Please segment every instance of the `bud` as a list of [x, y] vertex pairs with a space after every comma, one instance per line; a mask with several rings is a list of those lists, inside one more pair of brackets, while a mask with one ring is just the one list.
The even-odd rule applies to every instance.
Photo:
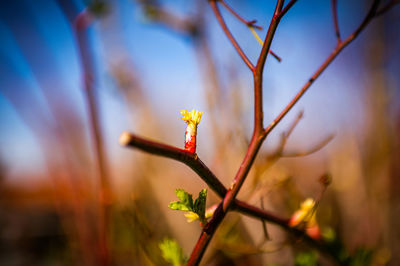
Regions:
[[195, 153], [196, 149], [196, 144], [197, 126], [200, 122], [201, 120], [202, 112], [198, 112], [197, 110], [191, 110], [193, 111], [189, 112], [186, 110], [182, 110], [180, 111], [183, 116], [181, 119], [187, 122], [187, 126], [185, 134], [185, 150], [186, 150], [192, 153]]
[[312, 198], [307, 198], [306, 200], [302, 202], [299, 210], [298, 210], [294, 213], [289, 221], [289, 226], [294, 227], [298, 227], [305, 226], [305, 230], [307, 234], [311, 237], [315, 239], [319, 239], [321, 237], [321, 233], [316, 219], [315, 206], [315, 202]]

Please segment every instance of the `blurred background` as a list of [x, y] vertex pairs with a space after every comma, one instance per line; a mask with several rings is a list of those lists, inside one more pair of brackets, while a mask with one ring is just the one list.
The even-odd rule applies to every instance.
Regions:
[[[160, 265], [166, 265], [157, 243], [166, 237], [175, 238], [188, 256], [202, 231], [198, 223], [187, 223], [183, 213], [168, 209], [168, 203], [176, 200], [175, 189], [182, 188], [195, 196], [207, 185], [191, 170], [181, 163], [119, 146], [118, 139], [123, 130], [178, 147], [183, 147], [185, 127], [179, 111], [183, 109], [204, 111], [198, 131], [197, 154], [228, 188], [238, 169], [252, 134], [253, 100], [252, 75], [226, 38], [206, 1], [117, 0], [112, 1], [52, 0], [32, 1], [1, 1], [0, 13], [0, 265], [102, 265]], [[288, 218], [305, 198], [321, 199], [317, 212], [319, 226], [339, 243], [345, 256], [354, 256], [361, 265], [397, 265], [400, 261], [400, 138], [400, 87], [399, 83], [400, 7], [396, 6], [375, 20], [335, 60], [266, 140], [238, 198]], [[268, 126], [336, 46], [330, 1], [299, 1], [282, 20], [270, 49], [282, 58], [281, 63], [269, 55], [264, 72], [264, 124]], [[203, 261], [204, 265], [301, 265], [330, 264], [327, 260], [274, 226], [267, 223], [267, 233], [259, 220], [232, 213], [227, 217], [208, 250]], [[257, 32], [264, 39], [276, 1], [244, 1], [232, 0], [227, 3], [246, 19], [254, 20], [264, 29]], [[338, 18], [343, 39], [353, 32], [367, 12], [371, 1], [338, 1]], [[254, 65], [262, 48], [248, 28], [221, 6], [223, 18]], [[323, 192], [319, 178], [328, 173], [333, 183]], [[207, 207], [219, 201], [217, 195], [209, 189]]]

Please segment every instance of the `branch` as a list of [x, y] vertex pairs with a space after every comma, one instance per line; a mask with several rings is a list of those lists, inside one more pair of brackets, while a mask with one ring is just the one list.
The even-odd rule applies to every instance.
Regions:
[[229, 30], [221, 14], [217, 4], [216, 3], [217, 0], [210, 0], [210, 4], [213, 11], [221, 27], [232, 44], [242, 59], [252, 72], [253, 70], [254, 72], [254, 67], [250, 60], [247, 57], [233, 36]]
[[[230, 12], [244, 24], [248, 27], [259, 42], [263, 45], [263, 43], [257, 34], [254, 29], [255, 28], [259, 30], [262, 30], [262, 27], [254, 24], [258, 21], [254, 20], [252, 20], [250, 21], [246, 20], [242, 17], [228, 5], [225, 1], [226, 0], [219, 0], [220, 3]], [[275, 53], [271, 50], [268, 52], [278, 60], [278, 62], [281, 62], [281, 58]]]
[[312, 238], [305, 233], [305, 231], [299, 229], [288, 225], [289, 219], [284, 219], [273, 216], [256, 207], [243, 203], [243, 208], [238, 206], [232, 209], [235, 210], [240, 210], [240, 212], [246, 214], [250, 216], [257, 217], [261, 219], [266, 220], [277, 225], [279, 225], [288, 233], [296, 237], [317, 250], [326, 255], [333, 261], [340, 266], [340, 259], [335, 253], [335, 249], [329, 248], [329, 244], [321, 240], [317, 240]]
[[281, 157], [295, 157], [306, 156], [314, 153], [318, 151], [328, 144], [334, 137], [333, 133], [324, 139], [318, 143], [313, 147], [308, 150], [304, 151], [290, 152], [286, 152], [281, 154]]
[[292, 123], [287, 131], [282, 134], [281, 144], [279, 148], [278, 147], [279, 153], [277, 154], [281, 155], [284, 149], [289, 138], [296, 127], [304, 115], [304, 111], [303, 110], [299, 112], [295, 119]]
[[207, 185], [221, 197], [223, 197], [227, 190], [224, 186], [219, 180], [203, 162], [199, 158], [196, 153], [192, 153], [185, 150], [168, 145], [152, 141], [127, 132], [123, 132], [120, 137], [119, 141], [122, 146], [124, 146], [136, 148], [145, 152], [173, 159], [183, 163], [187, 165], [199, 175]]
[[158, 2], [152, 3], [144, 1], [140, 3], [145, 11], [147, 16], [154, 21], [162, 24], [167, 26], [167, 28], [172, 30], [180, 34], [187, 35], [191, 37], [195, 37], [200, 32], [197, 24], [196, 23], [195, 19], [187, 17], [188, 18], [182, 18], [175, 14], [166, 10], [159, 6]]
[[341, 41], [340, 29], [339, 28], [337, 12], [337, 0], [331, 0], [332, 8], [332, 12], [334, 25], [336, 38], [337, 38], [337, 42], [340, 43]]
[[[262, 243], [266, 242], [265, 241], [270, 239], [270, 238], [267, 227], [266, 222], [262, 219], [261, 218], [262, 227], [264, 235], [264, 241]], [[260, 205], [261, 209], [265, 210], [264, 209], [264, 199], [262, 196], [260, 199]]]
[[250, 21], [246, 20], [242, 17], [235, 11], [223, 0], [219, 0], [220, 3], [230, 12], [238, 19], [243, 23], [249, 27], [258, 28], [256, 29], [262, 30], [262, 27], [254, 24], [258, 21], [254, 20], [252, 20]]
[[[209, 168], [202, 162], [198, 156], [183, 149], [177, 148], [172, 146], [149, 140], [127, 132], [123, 132], [120, 137], [119, 142], [122, 146], [136, 148], [142, 151], [156, 155], [176, 160], [187, 165], [198, 174], [207, 185], [220, 197], [224, 197], [227, 191], [227, 190], [224, 186]], [[264, 218], [273, 223], [283, 226], [287, 225], [287, 220], [278, 217], [268, 212], [238, 200], [235, 200], [235, 210], [249, 214], [257, 218]]]
[[84, 91], [86, 94], [86, 102], [89, 114], [89, 120], [94, 149], [94, 153], [96, 164], [96, 169], [99, 179], [100, 186], [99, 197], [99, 202], [100, 206], [98, 223], [99, 237], [99, 253], [101, 265], [110, 265], [111, 261], [111, 257], [108, 245], [108, 237], [110, 211], [110, 207], [112, 200], [112, 195], [109, 177], [107, 173], [104, 147], [103, 146], [103, 139], [99, 117], [99, 108], [93, 84], [93, 74], [92, 59], [90, 55], [87, 31], [86, 31], [93, 21], [95, 17], [86, 8], [76, 17], [74, 27], [76, 34], [81, 60], [83, 67], [83, 76]]
[[256, 75], [260, 77], [263, 71], [268, 52], [270, 49], [271, 44], [277, 27], [279, 23], [282, 16], [280, 14], [283, 4], [284, 0], [278, 0], [274, 13], [272, 20], [271, 20], [269, 28], [265, 39], [264, 44], [260, 53], [259, 59], [258, 59], [255, 72], [255, 77]]
[[282, 18], [292, 7], [297, 1], [298, 0], [291, 0], [279, 14], [279, 17]]
[[[255, 84], [254, 87], [254, 99], [255, 103], [254, 116], [254, 126], [252, 138], [246, 154], [235, 177], [231, 186], [208, 224], [204, 227], [199, 239], [192, 253], [188, 262], [188, 265], [198, 265], [211, 239], [217, 228], [224, 218], [229, 208], [230, 208], [236, 197], [247, 176], [265, 137], [262, 133], [263, 129], [262, 93], [262, 75], [265, 62], [274, 34], [279, 23], [278, 15], [282, 8], [284, 0], [278, 0], [276, 6], [273, 18], [272, 18], [257, 65], [253, 72]], [[216, 10], [216, 5], [215, 0], [210, 2]]]
[[376, 11], [375, 17], [379, 16], [385, 13], [391, 9], [391, 8], [397, 4], [400, 4], [400, 0], [392, 0], [380, 9]]
[[[140, 150], [151, 154], [173, 159], [183, 163], [187, 165], [197, 173], [218, 196], [223, 197], [227, 190], [223, 185], [211, 171], [199, 158], [196, 154], [191, 153], [179, 148], [149, 140], [127, 132], [123, 132], [120, 137], [120, 144], [127, 147], [136, 148]], [[235, 199], [232, 207], [232, 211], [236, 211], [249, 216], [266, 221], [279, 226], [289, 233], [297, 237], [304, 239], [307, 243], [323, 252], [325, 252], [320, 246], [320, 242], [309, 237], [302, 231], [298, 229], [290, 227], [288, 223], [289, 219], [280, 217], [267, 211], [239, 200]], [[207, 240], [204, 236], [202, 241]]]
[[[236, 175], [232, 185], [226, 194], [223, 201], [218, 207], [209, 223], [206, 224], [194, 249], [188, 262], [188, 265], [198, 265], [211, 239], [217, 228], [222, 221], [240, 189], [254, 161], [260, 147], [265, 138], [271, 131], [281, 120], [300, 98], [311, 85], [314, 81], [349, 43], [354, 40], [370, 21], [373, 18], [380, 1], [375, 0], [369, 12], [359, 27], [343, 42], [339, 43], [332, 53], [295, 97], [270, 125], [262, 132], [263, 126], [262, 95], [262, 76], [265, 63], [272, 40], [280, 20], [287, 11], [296, 1], [290, 1], [282, 13], [283, 0], [278, 0], [272, 20], [269, 27], [259, 59], [253, 73], [254, 77], [254, 84], [255, 92], [254, 94], [255, 104], [254, 125], [253, 136], [244, 159]], [[216, 10], [215, 0], [210, 2]]]
[[264, 135], [267, 136], [275, 127], [282, 119], [293, 107], [304, 94], [313, 83], [322, 73], [330, 64], [345, 47], [352, 42], [369, 23], [374, 17], [376, 11], [379, 5], [380, 0], [374, 0], [374, 1], [368, 13], [360, 25], [345, 41], [338, 43], [336, 47], [329, 56], [318, 69], [311, 77], [295, 96], [283, 110], [269, 125], [264, 131]]

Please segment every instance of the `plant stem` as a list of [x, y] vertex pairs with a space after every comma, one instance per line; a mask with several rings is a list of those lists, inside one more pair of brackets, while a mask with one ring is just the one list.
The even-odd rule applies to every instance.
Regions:
[[93, 141], [95, 161], [97, 173], [99, 177], [99, 183], [100, 187], [99, 192], [99, 217], [98, 222], [99, 244], [99, 264], [105, 266], [109, 265], [111, 262], [108, 245], [109, 214], [110, 212], [111, 197], [110, 181], [106, 171], [105, 154], [103, 144], [103, 140], [100, 123], [98, 115], [99, 109], [93, 84], [93, 71], [91, 63], [89, 43], [86, 31], [93, 21], [93, 16], [86, 9], [76, 16], [75, 26], [83, 68], [84, 75], [83, 73], [84, 90], [86, 94], [86, 98], [89, 115], [90, 128]]
[[217, 4], [216, 3], [217, 0], [210, 0], [210, 5], [221, 27], [232, 44], [242, 59], [252, 72], [254, 70], [254, 66], [251, 62], [247, 57], [240, 46], [235, 39], [229, 30], [221, 14]]

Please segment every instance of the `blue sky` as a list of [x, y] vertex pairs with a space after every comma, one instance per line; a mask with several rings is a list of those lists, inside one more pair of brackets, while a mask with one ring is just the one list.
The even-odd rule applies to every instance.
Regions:
[[[40, 1], [18, 0], [1, 4], [0, 13], [0, 119], [0, 156], [11, 176], [19, 176], [25, 173], [43, 171], [44, 161], [41, 148], [32, 129], [38, 132], [52, 126], [55, 119], [49, 111], [51, 104], [64, 113], [70, 113], [79, 118], [83, 137], [88, 137], [87, 116], [81, 81], [82, 70], [74, 36], [68, 16], [59, 3], [67, 2], [78, 11], [85, 5], [80, 1], [64, 1], [46, 0]], [[108, 17], [94, 23], [91, 29], [91, 40], [96, 66], [96, 87], [99, 93], [104, 130], [111, 155], [118, 156], [116, 141], [120, 132], [125, 129], [135, 130], [135, 125], [130, 124], [126, 109], [122, 104], [110, 76], [109, 65], [124, 62], [133, 62], [143, 84], [147, 96], [152, 100], [154, 110], [162, 121], [174, 128], [182, 127], [178, 112], [183, 108], [205, 110], [203, 86], [194, 51], [190, 41], [146, 20], [135, 2], [128, 0], [113, 1], [114, 7]], [[271, 58], [266, 62], [264, 93], [265, 123], [269, 123], [317, 68], [334, 48], [336, 40], [334, 34], [329, 1], [309, 0], [300, 0], [282, 21], [271, 48], [284, 59], [280, 64]], [[362, 126], [363, 113], [362, 89], [369, 81], [369, 75], [364, 68], [364, 44], [368, 39], [368, 28], [352, 45], [345, 50], [312, 87], [295, 109], [283, 123], [282, 128], [299, 109], [304, 109], [306, 117], [299, 127], [298, 139], [311, 134], [316, 137], [339, 131], [346, 127], [355, 130]], [[214, 56], [219, 59], [218, 65], [223, 72], [230, 63], [236, 65], [240, 78], [251, 92], [251, 75], [223, 34], [207, 6], [207, 23]], [[271, 18], [275, 1], [227, 1], [246, 18], [255, 19], [265, 28]], [[339, 1], [339, 19], [343, 37], [347, 36], [356, 26], [365, 12], [363, 1]], [[251, 60], [255, 62], [261, 48], [247, 29], [223, 10], [224, 17]], [[162, 1], [168, 8], [182, 15], [193, 13], [191, 1]], [[387, 62], [389, 74], [395, 72], [398, 66], [398, 55]], [[167, 136], [164, 142], [180, 143], [180, 138]], [[247, 103], [251, 115], [251, 93]], [[20, 108], [11, 99], [20, 99]], [[398, 8], [392, 11], [392, 15], [400, 13]], [[49, 94], [56, 102], [49, 103]], [[259, 35], [265, 36], [266, 28]], [[393, 82], [397, 87], [398, 77]]]

